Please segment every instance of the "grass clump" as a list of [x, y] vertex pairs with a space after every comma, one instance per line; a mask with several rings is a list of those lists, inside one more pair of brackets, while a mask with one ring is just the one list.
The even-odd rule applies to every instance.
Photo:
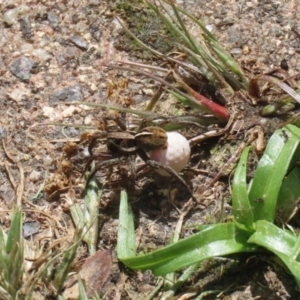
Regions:
[[[232, 190], [233, 221], [206, 226], [197, 233], [187, 238], [174, 242], [168, 246], [143, 255], [130, 256], [135, 246], [133, 241], [131, 245], [119, 244], [118, 251], [119, 259], [130, 268], [136, 270], [151, 270], [156, 276], [169, 274], [185, 267], [191, 267], [204, 260], [215, 257], [247, 252], [260, 253], [267, 250], [281, 259], [292, 274], [300, 288], [300, 268], [299, 245], [300, 237], [290, 228], [282, 229], [275, 224], [275, 220], [278, 202], [280, 204], [280, 212], [286, 214], [290, 209], [290, 203], [283, 204], [285, 199], [295, 202], [298, 198], [299, 194], [297, 185], [287, 189], [288, 181], [283, 179], [293, 172], [299, 172], [297, 161], [300, 154], [300, 129], [292, 125], [288, 125], [273, 134], [264, 153], [257, 166], [253, 180], [248, 184], [246, 179], [247, 171], [247, 159], [250, 147], [246, 148], [242, 154], [233, 179]], [[120, 212], [119, 240], [134, 241], [134, 231], [128, 230], [133, 224], [133, 220], [127, 209], [122, 209], [123, 203]], [[123, 197], [122, 203], [128, 201]]]

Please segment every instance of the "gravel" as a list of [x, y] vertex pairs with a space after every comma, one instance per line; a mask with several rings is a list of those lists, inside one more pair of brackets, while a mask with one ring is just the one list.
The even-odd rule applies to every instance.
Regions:
[[[67, 138], [79, 139], [80, 131], [63, 130], [58, 126], [48, 125], [55, 123], [67, 123], [79, 126], [85, 123], [98, 125], [100, 112], [90, 107], [67, 106], [64, 102], [75, 101], [89, 101], [99, 103], [116, 103], [123, 106], [125, 98], [143, 104], [152, 97], [151, 89], [155, 91], [157, 85], [148, 79], [141, 79], [135, 74], [129, 74], [103, 68], [104, 64], [119, 60], [139, 60], [127, 51], [119, 50], [113, 45], [123, 36], [119, 36], [119, 25], [112, 15], [120, 1], [47, 1], [26, 1], [26, 5], [20, 1], [4, 0], [0, 7], [0, 105], [0, 136], [5, 143], [6, 147], [22, 166], [25, 178], [23, 199], [36, 202], [57, 221], [66, 218], [59, 203], [48, 203], [44, 194], [37, 191], [43, 186], [46, 174], [53, 174], [61, 157], [61, 150]], [[238, 62], [253, 76], [264, 73], [282, 65], [292, 75], [300, 72], [299, 56], [300, 52], [300, 10], [298, 1], [269, 0], [263, 1], [230, 0], [222, 1], [193, 0], [185, 1], [176, 1], [197, 17], [203, 19], [206, 25]], [[241, 291], [238, 299], [246, 299], [246, 294], [263, 299], [289, 299], [288, 292], [282, 287], [277, 289], [270, 283], [264, 293], [260, 290], [256, 293], [249, 290], [249, 282], [259, 289], [256, 282], [263, 282], [262, 286], [267, 286], [262, 269], [250, 270], [256, 276], [254, 281], [250, 276], [248, 281], [238, 283]], [[0, 196], [4, 209], [11, 210], [15, 193], [7, 174], [4, 164], [8, 159], [2, 149], [0, 155], [1, 166], [0, 173]], [[157, 232], [164, 234], [171, 222], [169, 216], [161, 218], [161, 210], [149, 222], [150, 224], [163, 228]], [[132, 280], [132, 285], [136, 280], [136, 288], [126, 289], [123, 294], [140, 295], [143, 288], [149, 292], [154, 287], [142, 283], [139, 277]], [[103, 247], [111, 247], [116, 243], [109, 231], [101, 241]], [[36, 223], [26, 222], [26, 235], [32, 235]], [[117, 285], [120, 290], [124, 283], [119, 282], [119, 272], [109, 291], [114, 291]], [[15, 182], [19, 182], [18, 168], [10, 162]], [[158, 240], [166, 243], [166, 236], [158, 236]], [[48, 219], [43, 224], [42, 229], [47, 230]], [[190, 30], [197, 35], [197, 30], [191, 25]], [[150, 212], [141, 211], [142, 218]], [[58, 235], [64, 236], [65, 232], [61, 231]], [[141, 239], [146, 239], [140, 232]]]

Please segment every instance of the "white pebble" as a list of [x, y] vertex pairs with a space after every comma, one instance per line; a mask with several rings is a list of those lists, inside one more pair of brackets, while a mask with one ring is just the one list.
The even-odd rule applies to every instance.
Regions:
[[20, 14], [21, 15], [28, 13], [30, 10], [29, 6], [25, 5], [20, 5], [15, 8], [7, 11], [6, 11], [3, 17], [3, 21], [8, 25], [10, 26], [18, 22], [16, 21], [20, 18]]

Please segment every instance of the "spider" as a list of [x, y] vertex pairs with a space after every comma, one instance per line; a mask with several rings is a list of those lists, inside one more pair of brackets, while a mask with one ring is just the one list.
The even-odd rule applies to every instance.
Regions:
[[[189, 192], [192, 198], [196, 200], [183, 178], [174, 170], [170, 167], [162, 164], [150, 159], [147, 152], [165, 147], [167, 146], [167, 140], [168, 138], [166, 133], [162, 128], [155, 126], [145, 126], [146, 121], [143, 122], [137, 132], [127, 130], [126, 126], [120, 118], [116, 117], [104, 117], [104, 125], [105, 131], [97, 133], [96, 135], [92, 137], [89, 147], [90, 158], [85, 168], [86, 171], [94, 160], [96, 162], [93, 170], [89, 174], [86, 180], [86, 187], [97, 172], [103, 168], [117, 165], [129, 160], [131, 163], [129, 164], [130, 172], [134, 177], [136, 171], [135, 162], [136, 157], [138, 156], [149, 166], [155, 168], [161, 168], [176, 178]], [[104, 136], [106, 139], [106, 144], [108, 152], [102, 152], [94, 154], [93, 150], [99, 138], [103, 138]], [[107, 128], [107, 120], [112, 120], [119, 126], [120, 130], [118, 131], [109, 131]]]

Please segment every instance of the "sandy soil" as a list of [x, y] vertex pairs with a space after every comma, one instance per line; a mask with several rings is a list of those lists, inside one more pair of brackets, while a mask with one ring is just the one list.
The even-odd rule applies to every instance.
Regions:
[[[160, 66], [160, 61], [131, 45], [121, 29], [113, 14], [117, 12], [142, 39], [152, 44], [152, 36], [157, 35], [157, 24], [154, 20], [136, 25], [144, 8], [140, 2], [133, 3], [130, 9], [121, 1], [84, 0], [59, 2], [46, 1], [14, 1], [4, 0], [0, 6], [0, 52], [0, 101], [2, 108], [0, 112], [1, 161], [0, 178], [1, 226], [9, 226], [9, 211], [19, 196], [22, 200], [25, 213], [26, 239], [32, 237], [38, 245], [46, 235], [56, 239], [74, 232], [74, 227], [70, 217], [69, 210], [62, 193], [52, 198], [48, 196], [60, 188], [67, 190], [70, 183], [56, 177], [62, 161], [62, 149], [68, 141], [78, 142], [84, 128], [68, 126], [72, 125], [97, 127], [103, 114], [102, 110], [87, 106], [72, 105], [65, 102], [80, 101], [122, 105], [128, 101], [132, 102], [132, 107], [144, 107], [156, 90], [158, 85], [148, 78], [137, 75], [104, 68], [104, 64], [126, 59]], [[253, 76], [281, 66], [292, 75], [300, 72], [299, 60], [300, 48], [300, 11], [298, 1], [246, 1], [242, 0], [212, 1], [193, 0], [189, 1], [178, 1], [186, 10], [191, 11], [205, 23], [237, 61]], [[175, 299], [190, 292], [217, 290], [224, 291], [217, 299], [297, 299], [296, 285], [293, 278], [281, 269], [268, 262], [266, 256], [246, 256], [237, 264], [232, 263], [233, 258], [225, 262], [209, 262], [203, 267], [207, 273], [196, 272], [194, 277], [182, 287]], [[150, 175], [142, 180], [134, 197], [142, 197], [143, 202], [139, 201], [133, 207], [138, 223], [138, 235], [141, 249], [148, 251], [159, 246], [167, 244], [178, 219], [177, 208], [183, 207], [188, 197], [187, 191], [171, 180], [161, 186]], [[108, 278], [103, 284], [100, 294], [104, 299], [144, 299], [155, 288], [156, 280], [150, 273], [134, 273], [120, 268], [114, 259]], [[194, 208], [187, 225], [213, 222], [223, 208], [225, 217], [230, 211], [230, 204], [220, 205], [221, 200], [229, 201], [230, 197], [226, 178], [218, 182], [208, 191]], [[103, 200], [100, 219], [101, 224], [99, 250], [108, 250], [115, 259], [118, 216], [118, 189], [108, 192]], [[208, 148], [195, 150], [191, 167], [199, 166], [209, 172], [215, 171], [209, 161], [209, 149], [219, 141], [206, 144]], [[208, 177], [188, 171], [184, 176], [190, 186], [208, 183]], [[71, 183], [79, 188], [73, 190], [74, 201], [82, 202], [81, 192], [84, 184], [78, 169], [77, 178]], [[154, 194], [153, 190], [161, 189], [163, 193], [170, 188], [176, 196], [175, 206], [167, 202], [166, 195]], [[36, 299], [43, 299], [50, 294], [51, 288], [44, 286], [35, 293]], [[78, 254], [78, 269], [86, 257], [86, 250], [83, 245]], [[169, 112], [173, 103], [167, 102], [159, 107], [161, 113]], [[215, 295], [207, 295], [204, 299], [216, 299]], [[189, 235], [191, 231], [187, 230], [183, 235]], [[155, 40], [160, 48], [162, 42]], [[190, 26], [191, 32], [196, 29]]]

